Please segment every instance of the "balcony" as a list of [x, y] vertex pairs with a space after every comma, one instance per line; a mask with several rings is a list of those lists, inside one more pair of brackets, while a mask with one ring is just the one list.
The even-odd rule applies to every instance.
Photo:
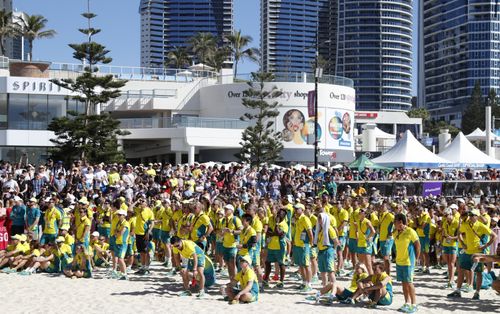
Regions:
[[244, 129], [249, 125], [248, 122], [242, 121], [238, 119], [225, 119], [213, 118], [191, 117], [174, 117], [170, 118], [141, 118], [119, 119], [121, 129], [141, 129], [164, 128], [206, 128], [229, 129]]

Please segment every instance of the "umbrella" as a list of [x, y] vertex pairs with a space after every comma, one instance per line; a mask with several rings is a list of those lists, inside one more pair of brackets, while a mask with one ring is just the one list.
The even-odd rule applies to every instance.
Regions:
[[213, 71], [214, 69], [214, 68], [204, 64], [200, 63], [193, 65], [189, 67], [190, 70], [197, 71]]

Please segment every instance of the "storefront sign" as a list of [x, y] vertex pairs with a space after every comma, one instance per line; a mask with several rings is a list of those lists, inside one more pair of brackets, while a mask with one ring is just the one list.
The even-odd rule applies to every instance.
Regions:
[[28, 94], [60, 95], [68, 95], [69, 91], [53, 83], [48, 79], [36, 78], [14, 77], [7, 77], [7, 93]]

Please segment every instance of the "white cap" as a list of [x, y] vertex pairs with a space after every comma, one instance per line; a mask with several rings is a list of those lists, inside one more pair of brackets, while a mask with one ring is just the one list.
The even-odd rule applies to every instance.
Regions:
[[98, 231], [94, 231], [92, 234], [92, 236], [99, 237], [99, 235], [100, 235]]
[[121, 209], [117, 211], [116, 214], [118, 215], [122, 215], [126, 216], [127, 214], [127, 212], [125, 210]]
[[448, 207], [452, 210], [457, 210], [458, 209], [458, 205], [456, 204], [452, 204]]
[[15, 196], [14, 199], [14, 201], [22, 201], [22, 200], [19, 196]]
[[462, 198], [458, 198], [457, 201], [459, 203], [465, 203], [465, 200]]
[[235, 210], [233, 205], [229, 204], [225, 205], [227, 206], [224, 206], [225, 209], [229, 209], [233, 211], [234, 213], [234, 209]]

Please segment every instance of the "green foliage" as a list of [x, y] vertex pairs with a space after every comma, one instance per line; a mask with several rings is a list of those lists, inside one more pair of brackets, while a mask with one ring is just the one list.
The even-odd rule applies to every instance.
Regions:
[[189, 45], [192, 52], [197, 57], [197, 61], [207, 65], [209, 59], [211, 55], [215, 53], [217, 45], [217, 39], [212, 33], [200, 32], [195, 35], [188, 40]]
[[[108, 63], [113, 60], [106, 55], [110, 52], [104, 46], [92, 41], [92, 34], [100, 33], [99, 29], [90, 28], [79, 30], [84, 34], [89, 35], [88, 41], [81, 44], [70, 44], [69, 46], [74, 50], [73, 57], [78, 60], [83, 61], [89, 66], [84, 67], [84, 72], [75, 79], [55, 79], [50, 81], [73, 92], [71, 98], [85, 104], [85, 114], [69, 113], [69, 117], [55, 118], [49, 125], [49, 130], [53, 131], [57, 137], [51, 140], [56, 146], [52, 153], [60, 159], [70, 161], [76, 158], [93, 162], [119, 162], [124, 160], [124, 154], [118, 149], [117, 136], [123, 136], [129, 134], [119, 130], [119, 121], [107, 114], [99, 114], [98, 107], [121, 95], [120, 88], [126, 84], [125, 80], [114, 79], [113, 75], [96, 75], [99, 68], [95, 65]], [[82, 16], [92, 19], [96, 15], [88, 12]]]
[[281, 153], [283, 146], [281, 139], [281, 133], [275, 131], [274, 120], [279, 114], [278, 108], [281, 106], [277, 101], [268, 101], [280, 96], [283, 93], [274, 86], [269, 90], [265, 90], [265, 83], [274, 81], [274, 75], [265, 71], [252, 74], [252, 82], [248, 82], [249, 88], [243, 92], [245, 96], [242, 101], [243, 106], [249, 110], [240, 119], [243, 121], [247, 121], [251, 124], [243, 131], [240, 151], [236, 156], [243, 162], [248, 163], [253, 166], [259, 166], [263, 164], [273, 163], [281, 158]]
[[83, 158], [92, 163], [98, 163], [103, 162], [107, 163], [124, 162], [124, 154], [119, 148], [117, 142], [117, 136], [123, 136], [129, 134], [119, 129], [119, 121], [106, 114], [88, 116], [84, 114], [78, 114], [74, 112], [69, 112], [69, 117], [63, 117], [54, 119], [49, 125], [48, 129], [55, 133], [56, 138], [51, 140], [56, 146], [52, 152], [54, 157], [65, 162], [65, 164], [70, 164], [73, 160]]
[[256, 61], [257, 53], [255, 48], [246, 48], [253, 40], [251, 36], [246, 36], [241, 34], [241, 31], [238, 31], [226, 37], [227, 41], [231, 44], [231, 53], [234, 59], [234, 76], [237, 77], [238, 65], [239, 61], [243, 61], [244, 59], [248, 59], [252, 61]]
[[13, 22], [12, 16], [12, 12], [8, 12], [4, 9], [5, 10], [0, 10], [0, 50], [1, 54], [5, 56], [6, 52], [5, 42], [7, 38], [12, 38], [20, 34], [20, 29], [19, 25]]
[[208, 56], [207, 63], [208, 65], [214, 68], [215, 71], [220, 71], [225, 61], [229, 59], [231, 53], [229, 47], [225, 46], [221, 47], [217, 47], [213, 53]]
[[56, 35], [56, 31], [51, 29], [50, 30], [46, 30], [47, 19], [40, 15], [34, 15], [22, 14], [20, 21], [21, 31], [21, 35], [29, 42], [28, 55], [29, 61], [32, 61], [33, 46], [34, 40], [39, 39], [47, 38], [51, 38]]
[[479, 81], [476, 81], [472, 93], [470, 101], [467, 107], [463, 112], [461, 129], [465, 134], [469, 134], [477, 128], [485, 129], [485, 106], [483, 101], [483, 97]]
[[413, 108], [406, 113], [411, 118], [421, 118], [423, 126], [423, 132], [427, 133], [431, 136], [438, 136], [440, 132], [440, 129], [448, 129], [452, 136], [456, 136], [460, 130], [456, 127], [444, 121], [439, 121], [431, 120], [430, 113], [424, 108]]
[[186, 48], [182, 47], [176, 47], [175, 49], [168, 52], [167, 57], [167, 61], [165, 62], [165, 66], [172, 66], [178, 69], [184, 68], [190, 65], [191, 61], [191, 58]]

